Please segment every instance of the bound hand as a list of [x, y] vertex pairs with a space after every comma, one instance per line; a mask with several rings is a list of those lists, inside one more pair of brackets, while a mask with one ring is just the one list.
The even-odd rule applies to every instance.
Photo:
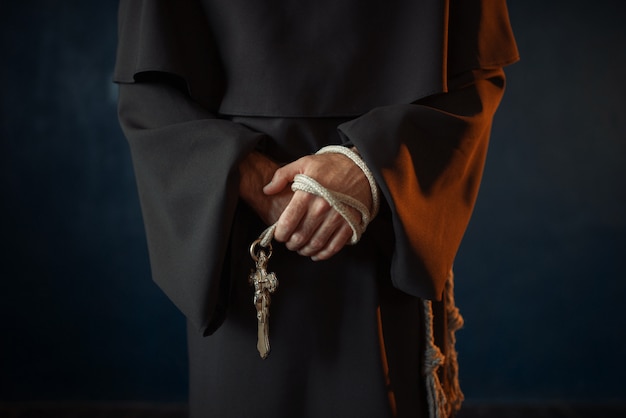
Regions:
[[[278, 219], [274, 236], [277, 241], [285, 242], [287, 248], [315, 260], [328, 259], [342, 249], [352, 236], [352, 230], [345, 220], [322, 198], [297, 190]], [[269, 196], [279, 195], [289, 189], [288, 185], [297, 174], [304, 174], [314, 179], [327, 189], [349, 195], [360, 201], [368, 207], [372, 206], [370, 186], [362, 170], [347, 157], [341, 154], [330, 153], [303, 157], [275, 171], [270, 183], [263, 188], [263, 192]], [[355, 210], [356, 217], [361, 216]]]

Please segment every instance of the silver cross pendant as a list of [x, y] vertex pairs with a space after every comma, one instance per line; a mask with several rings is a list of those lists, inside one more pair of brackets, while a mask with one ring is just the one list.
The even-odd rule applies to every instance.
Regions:
[[262, 359], [266, 359], [270, 352], [269, 335], [269, 310], [271, 302], [270, 294], [275, 292], [278, 286], [278, 281], [274, 273], [267, 273], [267, 263], [272, 254], [272, 249], [271, 244], [267, 247], [268, 253], [259, 244], [261, 240], [257, 240], [250, 246], [250, 254], [255, 263], [256, 268], [252, 270], [249, 276], [249, 281], [250, 285], [254, 286], [254, 293], [253, 302], [256, 308], [257, 324], [257, 349]]

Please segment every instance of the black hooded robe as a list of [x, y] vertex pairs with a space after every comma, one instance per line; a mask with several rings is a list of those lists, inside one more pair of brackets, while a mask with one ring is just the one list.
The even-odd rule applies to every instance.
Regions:
[[[118, 55], [114, 78], [120, 85], [119, 116], [130, 145], [142, 207], [154, 280], [188, 318], [191, 417], [415, 417], [429, 414], [424, 372], [425, 323], [422, 300], [433, 300], [435, 342], [449, 361], [437, 371], [452, 412], [460, 403], [453, 376], [445, 370], [453, 361], [447, 333], [447, 280], [478, 191], [493, 116], [504, 89], [503, 66], [518, 60], [504, 0], [405, 0], [389, 3], [356, 0], [278, 1], [206, 0], [121, 0]], [[271, 356], [263, 361], [256, 351], [256, 319], [248, 277], [252, 263], [247, 248], [266, 226], [238, 197], [238, 162], [255, 149], [280, 162], [290, 162], [330, 144], [354, 144], [373, 173], [384, 197], [381, 211], [357, 245], [346, 247], [329, 261], [313, 262], [275, 244], [270, 266], [281, 282], [272, 300], [270, 327]]]

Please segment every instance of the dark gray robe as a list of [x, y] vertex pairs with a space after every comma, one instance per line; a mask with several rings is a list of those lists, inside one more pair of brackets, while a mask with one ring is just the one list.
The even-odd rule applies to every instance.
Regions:
[[[503, 1], [400, 1], [392, 7], [357, 1], [258, 1], [128, 0], [120, 3], [120, 38], [115, 78], [120, 85], [120, 120], [130, 144], [143, 212], [154, 280], [189, 319], [190, 405], [192, 417], [362, 417], [421, 416], [426, 413], [423, 377], [424, 326], [421, 299], [442, 300], [445, 284], [476, 198], [493, 116], [505, 85], [501, 67], [518, 59]], [[290, 162], [327, 144], [355, 143], [385, 196], [381, 211], [359, 242], [327, 261], [315, 263], [277, 245], [269, 265], [281, 282], [272, 302], [270, 328], [272, 355], [261, 361], [256, 350], [256, 316], [247, 279], [252, 264], [247, 249], [265, 226], [238, 197], [238, 162], [255, 149], [280, 162]], [[445, 302], [434, 303], [436, 344], [447, 354]], [[442, 370], [444, 389], [453, 384]]]

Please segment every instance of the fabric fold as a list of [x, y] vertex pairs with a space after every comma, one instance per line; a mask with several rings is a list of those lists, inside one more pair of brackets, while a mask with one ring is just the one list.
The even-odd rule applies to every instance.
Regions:
[[[355, 145], [375, 177], [392, 212], [395, 246], [391, 269], [394, 285], [405, 292], [422, 298], [439, 300], [475, 203], [485, 161], [492, 119], [503, 92], [505, 74], [500, 70], [474, 72], [477, 80], [451, 91], [408, 105], [399, 105], [375, 109], [360, 117], [341, 124], [337, 129]], [[454, 80], [453, 85], [464, 80]]]
[[145, 226], [153, 279], [202, 334], [212, 333], [224, 319], [229, 283], [226, 258], [231, 226], [238, 201], [238, 184], [237, 163], [263, 139], [264, 135], [250, 130], [239, 124], [217, 118], [189, 100], [185, 93], [165, 82], [144, 82], [121, 86], [119, 115], [121, 124], [129, 141]]
[[121, 2], [119, 35], [121, 40], [114, 75], [116, 82], [134, 83], [136, 74], [150, 71], [169, 72], [184, 80], [193, 99], [224, 115], [260, 117], [354, 117], [375, 108], [399, 104], [409, 104], [427, 96], [448, 91], [447, 80], [464, 72], [480, 68], [496, 68], [517, 61], [518, 53], [510, 27], [505, 0], [427, 0], [423, 1], [401, 0], [391, 5], [376, 2], [321, 0], [309, 3], [283, 1], [279, 6], [269, 8], [265, 2], [202, 0], [135, 0]]

